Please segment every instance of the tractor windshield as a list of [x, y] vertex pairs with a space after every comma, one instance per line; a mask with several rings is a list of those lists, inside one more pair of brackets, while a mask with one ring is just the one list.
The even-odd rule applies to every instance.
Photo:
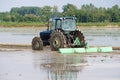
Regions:
[[68, 30], [72, 31], [70, 30], [76, 30], [76, 21], [73, 19], [64, 19], [62, 23], [64, 23], [62, 25], [62, 29], [65, 30], [70, 31]]

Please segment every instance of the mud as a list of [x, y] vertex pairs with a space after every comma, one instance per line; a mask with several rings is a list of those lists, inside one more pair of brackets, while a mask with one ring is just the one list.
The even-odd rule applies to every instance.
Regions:
[[[120, 80], [120, 50], [114, 50], [113, 52], [109, 53], [89, 53], [66, 55], [61, 54], [56, 51], [51, 51], [49, 46], [45, 47], [43, 51], [33, 51], [30, 46], [31, 42], [31, 39], [40, 31], [33, 28], [19, 28], [19, 30], [15, 28], [11, 29], [12, 28], [1, 28], [0, 31], [0, 44], [6, 44], [0, 46], [0, 80]], [[120, 34], [119, 29], [81, 29], [82, 31], [85, 35], [86, 39], [90, 45], [91, 46], [114, 46], [117, 48], [116, 46], [120, 47], [119, 46], [120, 38]], [[24, 45], [28, 45], [27, 47]], [[19, 44], [19, 46], [16, 45]]]

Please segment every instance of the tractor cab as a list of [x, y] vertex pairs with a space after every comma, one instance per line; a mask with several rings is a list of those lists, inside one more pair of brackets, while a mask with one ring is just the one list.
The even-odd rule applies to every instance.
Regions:
[[64, 17], [62, 18], [56, 18], [52, 19], [51, 24], [51, 30], [56, 30], [57, 29], [65, 31], [75, 31], [77, 29], [76, 25], [76, 21], [75, 17]]

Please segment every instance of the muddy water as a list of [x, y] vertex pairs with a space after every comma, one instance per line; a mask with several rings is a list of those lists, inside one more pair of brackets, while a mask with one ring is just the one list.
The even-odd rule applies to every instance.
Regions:
[[0, 43], [5, 44], [31, 44], [31, 40], [32, 40], [34, 36], [39, 36], [39, 31], [43, 30], [41, 29], [43, 28], [25, 28], [27, 27], [22, 28], [18, 27], [20, 28], [0, 28]]
[[92, 46], [92, 45], [97, 46], [120, 46], [120, 28], [108, 28], [102, 29], [104, 28], [97, 29], [91, 28], [93, 29], [89, 28], [91, 29], [83, 29], [82, 32], [84, 33], [86, 40], [88, 43], [88, 44]]
[[17, 51], [14, 49], [1, 49], [0, 54], [0, 80], [120, 80], [120, 52], [106, 53], [99, 53], [83, 54], [65, 55], [58, 54], [58, 52], [53, 52], [48, 49], [45, 50], [47, 51], [41, 51], [23, 50], [17, 50]]
[[[120, 80], [120, 51], [114, 51], [110, 53], [89, 53], [69, 55], [63, 55], [57, 52], [55, 52], [51, 51], [49, 47], [44, 47], [44, 50], [42, 51], [34, 51], [30, 49], [16, 49], [10, 48], [12, 49], [4, 48], [0, 48], [0, 80]], [[82, 29], [80, 30], [84, 33], [86, 40], [87, 41], [89, 45], [96, 46], [120, 46], [119, 44], [120, 42], [120, 29], [116, 28], [108, 29]], [[34, 36], [38, 34], [41, 29], [37, 28], [0, 28], [0, 43], [9, 44], [31, 44], [31, 41]]]

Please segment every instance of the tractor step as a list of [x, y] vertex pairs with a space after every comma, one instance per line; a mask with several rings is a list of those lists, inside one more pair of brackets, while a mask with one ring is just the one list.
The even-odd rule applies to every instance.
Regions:
[[104, 52], [112, 52], [112, 50], [113, 52], [112, 47], [90, 47], [86, 48], [60, 48], [59, 51], [61, 54], [68, 54], [81, 53], [94, 53], [99, 52], [97, 53]]

